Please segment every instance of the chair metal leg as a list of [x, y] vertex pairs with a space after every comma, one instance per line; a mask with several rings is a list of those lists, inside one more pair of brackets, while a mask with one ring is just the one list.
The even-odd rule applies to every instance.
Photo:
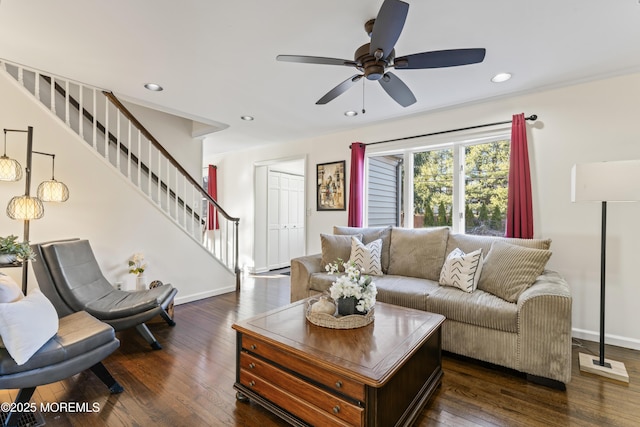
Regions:
[[150, 345], [152, 349], [157, 350], [161, 349], [162, 348], [155, 338], [149, 330], [145, 323], [142, 323], [136, 326], [136, 330], [141, 334]]
[[124, 389], [113, 377], [101, 361], [90, 368], [93, 373], [107, 386], [112, 394], [122, 393]]
[[162, 318], [166, 321], [169, 326], [173, 327], [177, 324], [175, 322], [169, 315], [166, 311], [167, 310], [163, 309], [160, 314]]
[[[20, 389], [14, 403], [19, 405], [15, 406], [23, 406], [21, 404], [25, 404], [30, 401], [31, 398], [35, 391], [36, 387]], [[7, 413], [3, 426], [8, 427], [12, 427], [17, 426], [24, 412], [16, 412], [12, 411]]]

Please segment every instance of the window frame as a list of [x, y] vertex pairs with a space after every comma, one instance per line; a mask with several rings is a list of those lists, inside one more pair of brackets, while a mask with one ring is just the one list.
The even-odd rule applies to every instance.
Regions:
[[453, 166], [453, 187], [454, 191], [452, 207], [452, 231], [461, 234], [465, 234], [465, 184], [465, 172], [463, 167], [465, 159], [465, 147], [470, 146], [505, 140], [510, 141], [511, 137], [510, 131], [505, 129], [489, 132], [483, 135], [462, 135], [436, 138], [430, 139], [431, 143], [425, 145], [425, 139], [409, 144], [404, 143], [389, 149], [373, 147], [365, 153], [365, 175], [364, 226], [368, 226], [367, 222], [369, 205], [367, 197], [369, 181], [369, 158], [387, 155], [403, 155], [404, 177], [402, 181], [403, 191], [402, 197], [404, 204], [404, 222], [402, 226], [406, 228], [413, 228], [414, 196], [413, 186], [414, 166], [414, 155], [419, 152], [439, 150], [452, 148], [454, 153]]

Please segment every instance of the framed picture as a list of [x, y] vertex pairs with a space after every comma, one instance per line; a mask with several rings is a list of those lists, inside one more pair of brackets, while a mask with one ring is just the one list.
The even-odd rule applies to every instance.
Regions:
[[345, 160], [336, 162], [317, 164], [317, 211], [346, 210], [345, 195]]

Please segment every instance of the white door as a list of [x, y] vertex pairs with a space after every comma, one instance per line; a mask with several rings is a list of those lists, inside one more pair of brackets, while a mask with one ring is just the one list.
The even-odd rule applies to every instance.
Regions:
[[305, 237], [304, 224], [304, 177], [269, 170], [268, 177], [268, 195], [267, 199], [268, 211], [268, 236], [267, 251], [268, 269], [275, 269], [290, 266], [290, 259], [304, 255], [304, 241]]
[[267, 215], [267, 228], [268, 232], [267, 241], [267, 259], [268, 269], [277, 269], [280, 262], [279, 254], [280, 248], [280, 217], [279, 213], [280, 207], [280, 174], [276, 173], [270, 171], [268, 175]]

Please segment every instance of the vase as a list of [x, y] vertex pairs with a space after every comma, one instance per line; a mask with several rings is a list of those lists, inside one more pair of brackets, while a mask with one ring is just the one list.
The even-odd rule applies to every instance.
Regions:
[[144, 274], [145, 273], [139, 273], [136, 278], [136, 290], [140, 291], [141, 290], [145, 290], [146, 288], [146, 278]]
[[334, 316], [336, 307], [326, 296], [321, 296], [318, 301], [314, 303], [311, 307], [311, 312], [316, 313], [323, 313], [328, 314]]
[[357, 301], [355, 297], [348, 297], [346, 298], [338, 298], [337, 300], [338, 310], [338, 314], [343, 316], [357, 314], [356, 307]]
[[12, 264], [16, 262], [17, 258], [15, 254], [0, 254], [0, 264]]

